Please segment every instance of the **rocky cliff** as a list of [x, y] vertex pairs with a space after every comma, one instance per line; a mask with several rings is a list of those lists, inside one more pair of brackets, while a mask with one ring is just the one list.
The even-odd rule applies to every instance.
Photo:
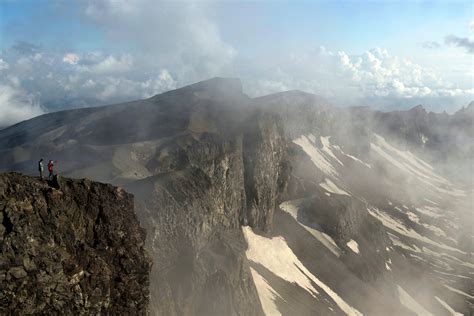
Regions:
[[[246, 245], [241, 229], [241, 225], [248, 225], [265, 232], [272, 228], [274, 211], [285, 188], [287, 176], [286, 162], [286, 144], [279, 118], [260, 110], [246, 97], [241, 93], [240, 87], [230, 84], [223, 91], [209, 82], [192, 86], [168, 94], [164, 100], [168, 101], [188, 96], [182, 101], [186, 108], [182, 108], [178, 118], [186, 122], [183, 129], [172, 134], [157, 149], [153, 159], [147, 165], [160, 167], [156, 175], [127, 184], [127, 189], [135, 193], [140, 202], [137, 206], [137, 211], [143, 222], [148, 221], [149, 247], [156, 261], [152, 275], [152, 310], [159, 315], [259, 315], [263, 314], [245, 253]], [[161, 99], [155, 106], [162, 106], [163, 99]]]
[[57, 179], [51, 182], [14, 173], [0, 174], [0, 314], [78, 314], [143, 315], [147, 314], [149, 295], [148, 291], [150, 261], [144, 250], [145, 232], [139, 225], [134, 213], [133, 196], [120, 188], [87, 180]]

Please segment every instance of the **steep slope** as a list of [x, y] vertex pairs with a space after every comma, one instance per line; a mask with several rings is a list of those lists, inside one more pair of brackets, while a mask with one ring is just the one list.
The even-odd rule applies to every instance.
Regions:
[[[373, 119], [365, 108], [345, 109], [331, 109], [314, 102], [316, 98], [304, 98], [301, 103], [288, 101], [293, 98], [285, 96], [280, 99], [271, 96], [262, 98], [263, 106], [285, 111], [285, 107], [291, 107], [293, 115], [298, 114], [302, 117], [284, 121], [285, 132], [292, 141], [290, 162], [292, 173], [289, 181], [288, 200], [280, 205], [281, 212], [276, 212], [275, 231], [264, 240], [248, 230], [246, 236], [250, 243], [249, 257], [265, 312], [276, 314], [275, 309], [283, 314], [313, 314], [315, 308], [320, 314], [331, 314], [337, 310], [349, 314], [395, 315], [410, 314], [449, 314], [449, 310], [469, 314], [473, 308], [471, 276], [473, 269], [471, 236], [472, 228], [472, 187], [460, 187], [436, 173], [435, 168], [409, 151], [397, 148], [375, 132]], [[309, 290], [301, 281], [297, 287], [284, 266], [294, 264], [310, 280], [317, 280]], [[324, 125], [304, 124], [313, 117], [324, 117]], [[325, 308], [320, 306], [321, 299], [328, 294], [331, 298]], [[301, 134], [295, 134], [295, 120], [303, 123], [296, 128]], [[273, 248], [274, 240], [281, 240], [279, 245]], [[387, 134], [392, 139], [397, 136]], [[287, 256], [281, 257], [286, 250]]]
[[[148, 230], [147, 244], [155, 262], [151, 276], [152, 312], [168, 315], [261, 315], [262, 311], [245, 255], [246, 244], [240, 227], [244, 223], [263, 230], [271, 229], [273, 213], [286, 182], [284, 161], [286, 148], [278, 118], [258, 109], [250, 98], [243, 94], [238, 79], [215, 79], [159, 95], [150, 99], [121, 105], [53, 114], [54, 119], [47, 115], [5, 130], [0, 137], [4, 150], [3, 163], [15, 168], [32, 170], [32, 158], [41, 155], [54, 158], [61, 173], [71, 176], [83, 176], [123, 185], [138, 197], [137, 214]], [[24, 137], [26, 129], [36, 137]], [[59, 126], [49, 125], [57, 120], [62, 121]]]
[[133, 197], [121, 189], [112, 186], [85, 180], [56, 179], [51, 183], [14, 173], [0, 174], [0, 250], [0, 314], [124, 314], [147, 315], [149, 294], [148, 286], [150, 261], [144, 250], [145, 232], [139, 225], [133, 211]]
[[[98, 179], [123, 186], [137, 197], [136, 212], [147, 231], [147, 247], [154, 260], [150, 288], [152, 313], [163, 315], [337, 315], [380, 315], [449, 314], [450, 310], [467, 314], [472, 310], [472, 232], [472, 186], [459, 185], [439, 172], [443, 155], [468, 165], [473, 159], [461, 149], [462, 139], [453, 140], [455, 128], [468, 136], [470, 126], [461, 112], [452, 116], [429, 114], [419, 107], [407, 112], [379, 113], [366, 108], [335, 108], [315, 95], [294, 91], [252, 99], [243, 94], [238, 80], [217, 78], [139, 101], [107, 107], [52, 113], [0, 131], [0, 168], [34, 172], [38, 157], [57, 159], [61, 174]], [[446, 130], [430, 128], [441, 121]], [[435, 133], [440, 133], [440, 142], [433, 142]], [[423, 143], [422, 134], [431, 138]], [[457, 153], [449, 154], [448, 147]]]
[[408, 111], [399, 111], [386, 113], [378, 112], [374, 113], [374, 130], [383, 135], [390, 141], [399, 148], [409, 150], [432, 162], [445, 175], [467, 184], [472, 184], [472, 178], [464, 172], [472, 167], [472, 157], [474, 157], [474, 103], [472, 102], [466, 107], [461, 109], [452, 115], [445, 113], [438, 113], [428, 112], [420, 105]]

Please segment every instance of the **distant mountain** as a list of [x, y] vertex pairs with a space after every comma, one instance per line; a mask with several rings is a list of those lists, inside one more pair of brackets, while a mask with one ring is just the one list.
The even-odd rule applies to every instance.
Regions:
[[35, 173], [38, 158], [56, 159], [59, 172], [70, 177], [86, 177], [123, 186], [136, 196], [136, 212], [147, 233], [147, 247], [154, 260], [150, 287], [152, 312], [159, 315], [331, 315], [408, 315], [449, 314], [451, 310], [466, 314], [472, 312], [471, 279], [474, 265], [472, 258], [472, 180], [466, 179], [472, 164], [472, 126], [469, 122], [472, 105], [452, 115], [429, 113], [420, 107], [405, 111], [382, 113], [366, 107], [338, 108], [318, 96], [298, 91], [290, 91], [253, 99], [243, 94], [239, 79], [216, 78], [142, 100], [104, 107], [56, 112], [32, 119], [0, 131], [0, 169]]

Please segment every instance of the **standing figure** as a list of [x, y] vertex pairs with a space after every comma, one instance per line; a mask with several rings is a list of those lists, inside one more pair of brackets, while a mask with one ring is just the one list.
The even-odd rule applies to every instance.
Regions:
[[54, 176], [54, 172], [53, 170], [54, 164], [52, 160], [50, 160], [48, 164], [49, 178], [50, 179]]
[[38, 170], [40, 174], [40, 179], [43, 180], [43, 170], [44, 172], [43, 158], [41, 158], [38, 163]]

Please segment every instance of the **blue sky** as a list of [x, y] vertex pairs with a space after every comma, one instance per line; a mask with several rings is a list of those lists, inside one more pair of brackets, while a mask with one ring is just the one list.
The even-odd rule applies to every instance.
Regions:
[[323, 95], [339, 105], [368, 105], [384, 108], [406, 108], [421, 103], [430, 109], [453, 111], [473, 100], [473, 82], [474, 22], [472, 1], [221, 1], [89, 0], [0, 0], [0, 99], [3, 113], [11, 113], [0, 125], [44, 112], [70, 107], [91, 106], [146, 97], [170, 89], [215, 76], [236, 76], [241, 78], [247, 94], [254, 96], [290, 89], [299, 89]]

